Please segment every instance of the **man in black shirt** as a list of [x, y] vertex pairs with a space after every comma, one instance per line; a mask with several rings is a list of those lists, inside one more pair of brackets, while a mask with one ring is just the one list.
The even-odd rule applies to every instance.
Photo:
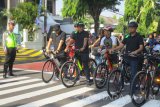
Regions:
[[143, 46], [144, 48], [143, 39], [136, 31], [138, 26], [139, 25], [135, 22], [130, 22], [128, 26], [129, 28], [129, 32], [130, 34], [125, 37], [121, 44], [117, 47], [110, 50], [110, 52], [114, 51], [119, 50], [125, 46], [126, 44], [126, 53], [129, 53], [131, 56], [127, 56], [127, 61], [130, 65], [131, 69], [131, 81], [132, 81], [138, 70], [138, 65], [140, 60], [136, 57], [131, 57], [133, 55], [139, 54], [143, 52]]
[[46, 46], [46, 50], [49, 54], [51, 43], [54, 47], [54, 53], [56, 54], [58, 55], [56, 55], [61, 64], [61, 65], [66, 61], [65, 58], [64, 50], [66, 47], [66, 42], [65, 44], [66, 38], [66, 33], [64, 32], [60, 29], [60, 25], [56, 24], [55, 26], [54, 24], [52, 31], [53, 29], [53, 31], [50, 36], [47, 47]]
[[84, 24], [82, 23], [78, 23], [78, 31], [72, 33], [71, 38], [70, 36], [70, 40], [65, 50], [66, 53], [67, 51], [68, 50], [70, 45], [74, 43], [75, 43], [75, 48], [80, 50], [79, 57], [83, 65], [85, 74], [86, 76], [87, 81], [87, 85], [91, 85], [90, 75], [88, 63], [89, 61], [89, 50], [88, 43], [89, 33], [86, 31], [84, 31]]

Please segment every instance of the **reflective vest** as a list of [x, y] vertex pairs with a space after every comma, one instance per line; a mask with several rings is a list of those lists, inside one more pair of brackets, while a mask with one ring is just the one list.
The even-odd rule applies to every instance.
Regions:
[[17, 46], [16, 37], [13, 33], [10, 33], [6, 39], [6, 47], [11, 48], [15, 48]]

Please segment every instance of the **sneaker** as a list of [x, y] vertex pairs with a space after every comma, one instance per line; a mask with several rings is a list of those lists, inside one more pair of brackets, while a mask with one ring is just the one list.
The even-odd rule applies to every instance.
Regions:
[[91, 80], [87, 80], [86, 83], [87, 86], [91, 86], [93, 83], [93, 81]]
[[9, 73], [9, 76], [16, 76], [12, 73]]
[[4, 79], [7, 78], [6, 74], [4, 72], [3, 77]]
[[58, 79], [55, 75], [53, 78], [54, 81], [58, 81], [59, 79], [59, 77]]

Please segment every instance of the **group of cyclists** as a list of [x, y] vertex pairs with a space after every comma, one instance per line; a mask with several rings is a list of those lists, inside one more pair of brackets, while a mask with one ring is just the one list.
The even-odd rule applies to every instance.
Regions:
[[[130, 82], [131, 84], [133, 80], [137, 73], [142, 70], [144, 59], [143, 57], [139, 57], [137, 56], [142, 55], [146, 52], [146, 48], [147, 46], [150, 52], [155, 51], [159, 51], [160, 49], [160, 45], [159, 38], [155, 36], [155, 32], [151, 34], [149, 34], [147, 39], [145, 42], [143, 37], [137, 32], [138, 24], [138, 23], [133, 21], [128, 24], [128, 28], [129, 34], [122, 37], [125, 38], [121, 41], [116, 36], [112, 35], [113, 30], [114, 30], [111, 26], [107, 26], [99, 30], [97, 38], [97, 39], [93, 41], [95, 42], [89, 43], [90, 39], [90, 35], [88, 31], [85, 31], [85, 25], [81, 22], [79, 22], [74, 25], [75, 30], [68, 38], [66, 34], [66, 33], [61, 30], [60, 25], [54, 25], [53, 27], [53, 31], [50, 37], [46, 50], [47, 53], [50, 53], [50, 48], [54, 46], [54, 54], [56, 54], [56, 58], [60, 61], [60, 67], [67, 59], [67, 53], [69, 50], [69, 46], [74, 46], [76, 50], [77, 48], [79, 55], [78, 59], [79, 58], [83, 66], [83, 68], [86, 78], [86, 84], [90, 86], [93, 82], [89, 68], [89, 63], [88, 65], [90, 54], [91, 54], [95, 56], [95, 60], [97, 64], [100, 64], [102, 59], [100, 56], [104, 55], [108, 51], [110, 55], [118, 51], [123, 51], [124, 54], [125, 52], [125, 60], [128, 64], [130, 68]], [[156, 78], [160, 78], [160, 73], [156, 73]], [[133, 89], [132, 87], [132, 91], [136, 91], [136, 83]], [[111, 56], [111, 61], [114, 60]]]

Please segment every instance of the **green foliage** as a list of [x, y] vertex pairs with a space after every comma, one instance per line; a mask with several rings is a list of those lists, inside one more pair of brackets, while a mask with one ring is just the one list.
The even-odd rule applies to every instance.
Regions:
[[115, 29], [115, 32], [120, 33], [124, 33], [124, 35], [127, 31], [127, 22], [125, 22], [124, 17], [121, 17], [120, 19], [119, 17], [118, 24]]
[[115, 5], [119, 4], [119, 0], [63, 0], [63, 4], [62, 15], [65, 17], [71, 17], [75, 20], [80, 20], [84, 18], [84, 16], [88, 14], [89, 15], [93, 18], [95, 25], [95, 31], [97, 32], [99, 28], [99, 17], [102, 11], [102, 10], [107, 9], [109, 9], [116, 10]]
[[159, 30], [160, 26], [160, 17], [159, 19], [160, 11], [160, 4], [155, 3], [160, 0], [126, 0], [125, 3], [125, 20], [128, 21], [132, 19], [135, 19], [139, 24], [138, 31], [143, 35], [148, 35], [146, 34], [151, 33], [155, 31], [160, 32]]
[[114, 14], [113, 19], [115, 19], [116, 21], [117, 17], [116, 14], [115, 16]]
[[141, 6], [143, 6], [143, 0], [125, 0], [125, 11], [124, 18], [125, 20], [136, 19], [136, 18], [138, 15], [140, 11]]
[[5, 11], [4, 9], [3, 14], [5, 16], [11, 17], [9, 18], [16, 20], [14, 21], [20, 25], [20, 30], [24, 29], [28, 29], [30, 35], [32, 35], [33, 31], [32, 31], [33, 29], [35, 20], [38, 14], [38, 7], [37, 5], [30, 2], [23, 2], [25, 3], [21, 3], [17, 5], [17, 7], [11, 9], [9, 14], [6, 9]]
[[[38, 10], [37, 6], [35, 6], [35, 4], [28, 2], [24, 2], [26, 3], [20, 3], [17, 7], [12, 10], [11, 9], [11, 13], [15, 21], [20, 24], [22, 29], [24, 29], [24, 28], [29, 30], [30, 32], [32, 28], [33, 28], [35, 20], [38, 14], [37, 12]], [[21, 15], [18, 15], [19, 14]]]
[[102, 17], [100, 17], [99, 23], [101, 24], [105, 24], [105, 19]]
[[3, 27], [6, 27], [7, 19], [5, 16], [4, 17], [2, 13], [0, 13], [0, 32], [4, 32], [2, 31], [6, 28]]

